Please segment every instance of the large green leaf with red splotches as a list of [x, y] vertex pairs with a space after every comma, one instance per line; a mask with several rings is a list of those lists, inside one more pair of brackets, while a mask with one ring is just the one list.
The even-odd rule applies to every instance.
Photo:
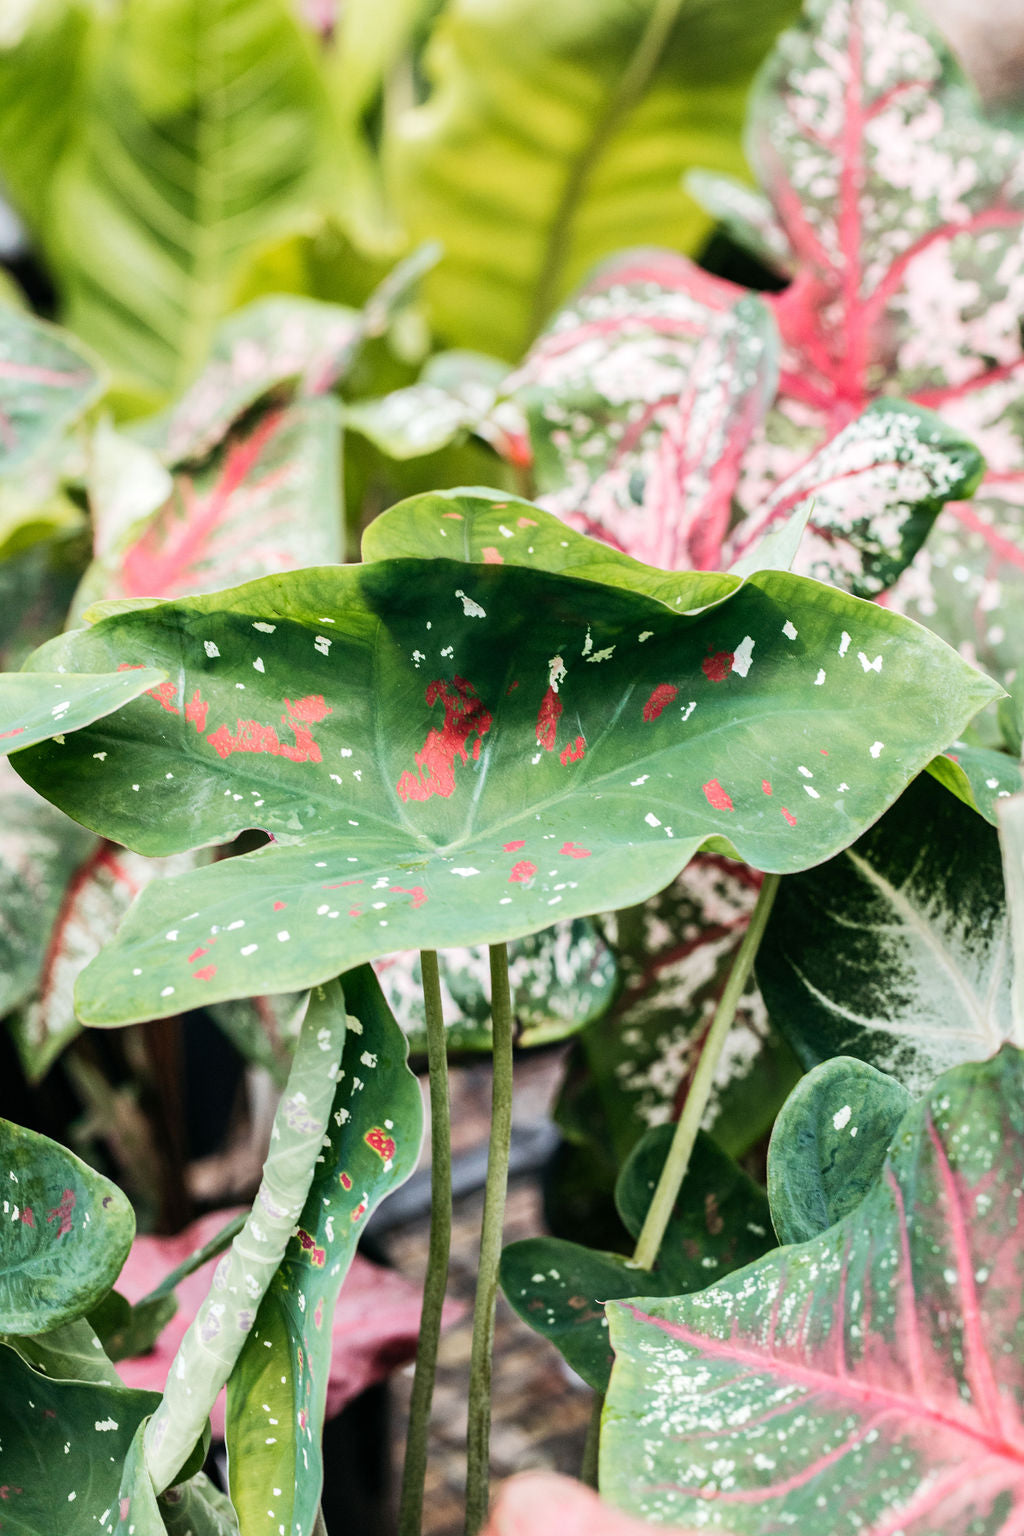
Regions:
[[1024, 1035], [1013, 1023], [1011, 1007], [1012, 958], [997, 832], [928, 775], [922, 775], [878, 824], [835, 858], [781, 882], [757, 962], [757, 978], [772, 1018], [807, 1067], [833, 1054], [856, 1056], [897, 1078], [915, 1093], [925, 1090], [939, 1073], [960, 1062], [987, 1057], [1007, 1038], [1024, 1046]]
[[210, 1411], [241, 1356], [261, 1303], [281, 1262], [304, 1209], [328, 1130], [347, 1026], [343, 995], [336, 981], [312, 991], [284, 1091], [276, 1110], [260, 1186], [244, 1225], [218, 1263], [209, 1290], [181, 1342], [170, 1369], [163, 1397], [146, 1432], [146, 1466], [157, 1493], [163, 1492], [204, 1433]]
[[3, 1530], [11, 1536], [28, 1536], [59, 1531], [61, 1536], [104, 1536], [116, 1528], [122, 1468], [138, 1427], [159, 1401], [157, 1394], [90, 1382], [53, 1380], [31, 1369], [12, 1349], [0, 1344], [0, 1439], [3, 1445]]
[[422, 1138], [423, 1110], [419, 1087], [407, 1064], [407, 1043], [386, 1004], [369, 966], [342, 977], [348, 1028], [327, 1136], [297, 1229], [263, 1299], [252, 1330], [228, 1385], [227, 1434], [232, 1495], [245, 1536], [276, 1536], [280, 1527], [306, 1533], [313, 1529], [322, 1482], [321, 1440], [332, 1348], [332, 1320], [335, 1304], [370, 1211], [415, 1170]]
[[837, 1056], [820, 1063], [799, 1082], [784, 1104], [773, 1129], [768, 1158], [768, 1186], [772, 1223], [781, 1244], [807, 1241], [850, 1213], [872, 1188], [884, 1163], [891, 1142], [913, 1099], [899, 1082], [856, 1058]]
[[990, 1061], [954, 1068], [904, 1117], [874, 1188], [848, 1216], [809, 1242], [779, 1250], [697, 1295], [609, 1304], [611, 1338], [616, 1354], [601, 1440], [600, 1484], [603, 1494], [621, 1509], [664, 1525], [701, 1522], [701, 1528], [752, 1536], [770, 1529], [820, 1530], [824, 1510], [830, 1536], [961, 1535], [967, 1531], [1006, 1536], [1019, 1529], [1024, 1508], [1024, 1405], [1022, 1289], [1024, 1258], [1018, 1236], [1024, 1181], [1024, 1056], [1009, 1045]]
[[170, 497], [147, 518], [132, 524], [86, 574], [73, 610], [79, 615], [95, 600], [144, 597], [169, 597], [211, 589], [272, 572], [341, 558], [341, 521], [339, 501], [339, 432], [336, 402], [324, 398], [269, 410], [231, 434], [215, 454], [200, 467], [176, 472]]
[[424, 59], [431, 90], [423, 104], [390, 120], [385, 163], [397, 214], [415, 239], [442, 235], [446, 255], [424, 287], [437, 331], [449, 345], [474, 347], [517, 360], [563, 296], [603, 257], [637, 241], [695, 247], [710, 225], [680, 184], [683, 168], [710, 161], [719, 170], [743, 172], [739, 130], [747, 83], [778, 30], [795, 12], [790, 0], [657, 11], [651, 0], [605, 0], [550, 6], [542, 0], [497, 0], [485, 7], [457, 0], [440, 15]]
[[521, 568], [405, 560], [296, 572], [219, 594], [130, 609], [41, 649], [36, 666], [138, 665], [160, 658], [175, 669], [174, 685], [89, 732], [17, 756], [21, 774], [73, 816], [140, 851], [162, 853], [224, 840], [253, 825], [274, 835], [269, 847], [192, 875], [151, 885], [126, 919], [113, 946], [83, 974], [78, 1000], [83, 1019], [112, 1022], [166, 1014], [221, 997], [292, 989], [392, 949], [505, 940], [619, 902], [637, 902], [669, 883], [708, 837], [758, 866], [791, 871], [826, 858], [874, 820], [920, 767], [997, 690], [925, 631], [872, 605], [783, 572], [760, 573], [707, 611], [681, 615], [636, 593]]
[[7, 1121], [0, 1121], [0, 1152], [5, 1210], [0, 1232], [0, 1333], [37, 1334], [84, 1315], [112, 1285], [129, 1249], [134, 1232], [134, 1214], [126, 1197], [112, 1184], [57, 1142]]
[[747, 458], [739, 501], [753, 515], [771, 489], [877, 393], [902, 395], [938, 412], [949, 427], [976, 442], [987, 462], [987, 476], [972, 503], [950, 506], [893, 599], [1000, 677], [1010, 677], [1024, 658], [1017, 615], [1024, 590], [1024, 355], [1017, 319], [1024, 304], [1024, 134], [1009, 120], [998, 124], [985, 117], [954, 59], [922, 13], [898, 0], [809, 0], [801, 27], [786, 34], [760, 76], [748, 117], [747, 148], [789, 252], [794, 282], [771, 301], [783, 340], [780, 394]]
[[103, 385], [93, 363], [66, 333], [6, 306], [0, 306], [0, 469], [5, 475], [19, 468], [47, 446], [52, 447], [62, 433], [100, 394]]
[[165, 671], [141, 666], [128, 672], [118, 670], [107, 673], [12, 673], [4, 674], [2, 729], [0, 733], [0, 755], [6, 755], [66, 732], [74, 732], [119, 708], [127, 701], [146, 691], [166, 687]]
[[[574, 1048], [555, 1114], [564, 1135], [604, 1157], [610, 1151], [619, 1165], [647, 1128], [677, 1118], [714, 1013], [748, 923], [760, 883], [758, 875], [746, 866], [713, 854], [699, 854], [671, 884], [640, 907], [602, 919], [601, 928], [619, 967], [620, 989], [610, 1009], [583, 1031]], [[752, 981], [742, 996], [713, 1087], [704, 1124], [737, 1157], [767, 1131], [796, 1071], [791, 1054], [771, 1028], [761, 996]]]
[[[612, 1358], [603, 1303], [638, 1292], [674, 1297], [696, 1289], [761, 1255], [773, 1244], [766, 1194], [709, 1139], [699, 1135], [684, 1181], [676, 1198], [655, 1267], [640, 1270], [620, 1254], [601, 1252], [553, 1237], [527, 1238], [503, 1249], [500, 1280], [510, 1305], [527, 1324], [555, 1344], [569, 1365], [598, 1392], [606, 1391]], [[638, 1237], [675, 1131], [668, 1125], [649, 1131], [622, 1169], [616, 1191], [616, 1205], [629, 1234]]]

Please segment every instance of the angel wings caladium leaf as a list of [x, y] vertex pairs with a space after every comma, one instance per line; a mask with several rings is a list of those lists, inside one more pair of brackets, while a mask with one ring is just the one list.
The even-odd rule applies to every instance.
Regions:
[[755, 866], [791, 870], [817, 862], [851, 841], [899, 792], [906, 781], [997, 689], [926, 632], [883, 609], [783, 572], [761, 573], [703, 612], [678, 613], [637, 593], [518, 567], [403, 560], [291, 573], [222, 593], [121, 612], [37, 652], [38, 666], [138, 665], [173, 653], [174, 687], [100, 727], [17, 756], [19, 772], [69, 813], [142, 852], [161, 853], [224, 840], [255, 824], [276, 839], [257, 853], [149, 887], [79, 989], [82, 1017], [110, 1022], [162, 1015], [209, 1000], [300, 987], [393, 949], [493, 942], [543, 929], [553, 921], [643, 899], [669, 882], [709, 836], [720, 837]]
[[770, 1528], [818, 1529], [825, 1510], [830, 1536], [963, 1536], [964, 1531], [1014, 1536], [1024, 1521], [1024, 1329], [1020, 1301], [1024, 1262], [1018, 1235], [1024, 1180], [1024, 1056], [1007, 1045], [989, 1062], [961, 1066], [944, 1075], [903, 1120], [875, 1185], [855, 1211], [811, 1241], [782, 1249], [695, 1296], [608, 1304], [615, 1359], [602, 1437], [600, 1478], [602, 1493], [625, 1511], [658, 1522], [753, 1536]]
[[93, 363], [77, 348], [72, 338], [57, 329], [6, 306], [0, 306], [0, 469], [5, 475], [25, 464], [36, 453], [53, 442], [101, 393], [102, 381]]

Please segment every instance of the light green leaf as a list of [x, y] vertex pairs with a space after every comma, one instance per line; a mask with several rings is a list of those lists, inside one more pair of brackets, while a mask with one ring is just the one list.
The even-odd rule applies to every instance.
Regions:
[[176, 670], [175, 692], [120, 713], [94, 731], [17, 755], [18, 771], [77, 818], [146, 853], [224, 841], [253, 824], [275, 835], [271, 846], [182, 878], [151, 884], [105, 953], [81, 977], [80, 1015], [94, 1021], [159, 1016], [220, 998], [300, 988], [388, 950], [491, 942], [526, 934], [618, 901], [635, 902], [665, 886], [709, 837], [757, 867], [790, 871], [818, 862], [850, 843], [996, 689], [921, 628], [868, 603], [783, 572], [756, 575], [711, 609], [685, 616], [630, 591], [519, 568], [405, 560], [291, 573], [227, 592], [117, 614], [36, 653], [39, 667], [138, 664], [159, 658]]
[[437, 451], [465, 432], [473, 432], [495, 446], [505, 456], [521, 462], [528, 454], [525, 421], [512, 401], [500, 401], [501, 388], [508, 375], [507, 365], [478, 353], [451, 351], [430, 357], [418, 382], [381, 397], [354, 401], [345, 408], [345, 425], [367, 437], [381, 452], [394, 459], [414, 459]]
[[781, 1244], [798, 1243], [813, 1238], [853, 1211], [876, 1182], [897, 1129], [913, 1101], [906, 1089], [891, 1077], [854, 1058], [835, 1057], [820, 1064], [801, 1080], [782, 1108], [773, 1131], [768, 1160], [768, 1189], [773, 1224]]
[[6, 1121], [0, 1121], [0, 1160], [6, 1208], [0, 1229], [0, 1331], [15, 1334], [40, 1334], [85, 1314], [113, 1284], [129, 1249], [135, 1225], [132, 1207], [119, 1189], [55, 1141]]
[[554, 308], [599, 258], [642, 241], [693, 249], [710, 225], [680, 185], [685, 168], [699, 164], [743, 174], [739, 135], [748, 80], [778, 28], [793, 15], [790, 4], [688, 4], [674, 9], [626, 0], [548, 4], [541, 0], [498, 0], [485, 6], [456, 0], [444, 12], [431, 40], [425, 64], [434, 88], [425, 103], [398, 120], [389, 146], [391, 185], [399, 213], [415, 238], [443, 233], [447, 256], [425, 287], [439, 333], [453, 346], [474, 346], [515, 361]]
[[1004, 1039], [1018, 1039], [1010, 1014], [1011, 956], [997, 834], [981, 818], [925, 774], [912, 784], [884, 819], [838, 857], [781, 883], [757, 963], [757, 978], [772, 1017], [807, 1066], [833, 1055], [853, 1055], [894, 1076], [913, 1092], [923, 1092], [940, 1072], [957, 1063], [990, 1055]]
[[331, 1355], [333, 1310], [366, 1221], [373, 1208], [415, 1171], [423, 1130], [423, 1108], [418, 1082], [406, 1065], [407, 1045], [368, 966], [341, 977], [349, 1025], [327, 1137], [299, 1223], [270, 1286], [228, 1386], [227, 1436], [232, 1495], [245, 1536], [277, 1536], [281, 1525], [291, 1532], [310, 1533], [313, 1527], [323, 1476], [321, 1440]]
[[998, 814], [1001, 850], [1010, 920], [1010, 930], [1014, 968], [1012, 995], [1013, 1022], [1015, 1035], [1024, 1039], [1024, 797], [1017, 795], [1000, 803]]
[[173, 481], [168, 471], [148, 448], [117, 430], [104, 418], [97, 426], [92, 436], [86, 485], [93, 528], [94, 552], [99, 559], [109, 556], [132, 525], [155, 512], [172, 495]]
[[957, 742], [945, 753], [938, 755], [928, 766], [928, 772], [956, 796], [979, 813], [992, 825], [998, 825], [998, 811], [1002, 801], [1024, 790], [1024, 772], [1018, 760], [1001, 751]]
[[74, 732], [119, 709], [127, 702], [163, 683], [167, 676], [165, 671], [141, 666], [125, 672], [67, 675], [41, 672], [4, 674], [0, 688], [0, 754], [5, 755], [54, 737], [55, 733]]
[[33, 1370], [50, 1379], [83, 1381], [123, 1388], [123, 1383], [114, 1365], [104, 1350], [101, 1342], [85, 1317], [78, 1317], [39, 1334], [33, 1335], [3, 1335], [2, 1341], [16, 1351]]
[[785, 232], [777, 221], [771, 203], [763, 194], [733, 177], [695, 169], [685, 175], [685, 186], [693, 198], [729, 235], [735, 243], [782, 276], [790, 277], [793, 265], [793, 255]]
[[253, 1325], [260, 1302], [282, 1258], [307, 1197], [328, 1122], [346, 1029], [343, 1001], [339, 986], [332, 984], [312, 992], [285, 1091], [274, 1118], [270, 1149], [252, 1213], [216, 1269], [210, 1293], [187, 1331], [170, 1370], [164, 1396], [146, 1431], [146, 1465], [156, 1490], [163, 1492], [202, 1434], [215, 1399], [234, 1368]]
[[0, 1442], [3, 1446], [4, 1531], [12, 1536], [93, 1536], [115, 1531], [121, 1470], [138, 1426], [159, 1400], [156, 1394], [89, 1382], [50, 1380], [30, 1368], [13, 1350], [0, 1345]]
[[162, 4], [122, 7], [97, 23], [89, 88], [80, 106], [81, 131], [59, 167], [53, 197], [53, 231], [46, 250], [61, 277], [68, 323], [119, 371], [158, 390], [177, 391], [195, 375], [207, 355], [216, 324], [229, 306], [231, 288], [241, 263], [258, 244], [287, 231], [314, 200], [327, 108], [311, 45], [287, 0], [162, 0]]
[[124, 1460], [118, 1496], [101, 1529], [112, 1536], [238, 1536], [238, 1522], [230, 1502], [201, 1471], [170, 1487], [158, 1498], [145, 1464], [144, 1443], [150, 1420], [144, 1420], [138, 1427]]

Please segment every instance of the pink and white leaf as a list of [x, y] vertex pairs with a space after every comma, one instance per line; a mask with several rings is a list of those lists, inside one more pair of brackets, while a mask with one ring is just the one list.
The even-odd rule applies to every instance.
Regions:
[[11, 308], [0, 306], [0, 467], [5, 475], [25, 464], [38, 451], [58, 437], [98, 397], [103, 384], [92, 362], [77, 348], [66, 333]]
[[[571, 1478], [550, 1472], [526, 1472], [509, 1479], [500, 1487], [483, 1536], [649, 1536], [650, 1525], [603, 1502], [596, 1492]], [[693, 1528], [686, 1530], [677, 1527], [666, 1536], [697, 1536]]]
[[990, 1536], [1017, 1536], [1024, 1527], [1024, 1259], [1018, 1234], [1024, 1203], [1024, 1055], [1007, 1045], [992, 1060], [954, 1068], [905, 1117], [876, 1184], [856, 1211], [808, 1243], [783, 1248], [695, 1296], [609, 1303], [611, 1338], [616, 1352], [601, 1447], [601, 1492], [627, 1512], [663, 1524], [699, 1523], [701, 1528], [752, 1536], [779, 1529], [820, 1530], [825, 1519], [830, 1536], [961, 1536], [974, 1529]]

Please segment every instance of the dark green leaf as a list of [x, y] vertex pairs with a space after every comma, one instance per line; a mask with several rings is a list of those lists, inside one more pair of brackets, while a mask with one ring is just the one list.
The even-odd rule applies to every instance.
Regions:
[[55, 1141], [6, 1121], [0, 1121], [0, 1163], [4, 1188], [4, 1218], [0, 1228], [0, 1331], [16, 1334], [38, 1334], [83, 1315], [104, 1295], [116, 1278], [130, 1246], [135, 1226], [132, 1208], [120, 1190]]
[[802, 1080], [783, 1106], [774, 1129], [768, 1157], [768, 1185], [772, 1222], [781, 1244], [796, 1243], [812, 1239], [855, 1209], [877, 1180], [896, 1130], [913, 1101], [909, 1093], [896, 1080], [853, 1058], [836, 1057], [819, 1065]]
[[853, 1055], [894, 1076], [914, 1093], [924, 1091], [941, 1071], [958, 1062], [990, 1055], [1004, 1039], [1015, 1039], [1010, 1010], [1011, 959], [997, 834], [976, 814], [925, 774], [914, 783], [885, 818], [837, 858], [781, 883], [757, 964], [758, 980], [772, 1017], [807, 1066], [833, 1055]]

